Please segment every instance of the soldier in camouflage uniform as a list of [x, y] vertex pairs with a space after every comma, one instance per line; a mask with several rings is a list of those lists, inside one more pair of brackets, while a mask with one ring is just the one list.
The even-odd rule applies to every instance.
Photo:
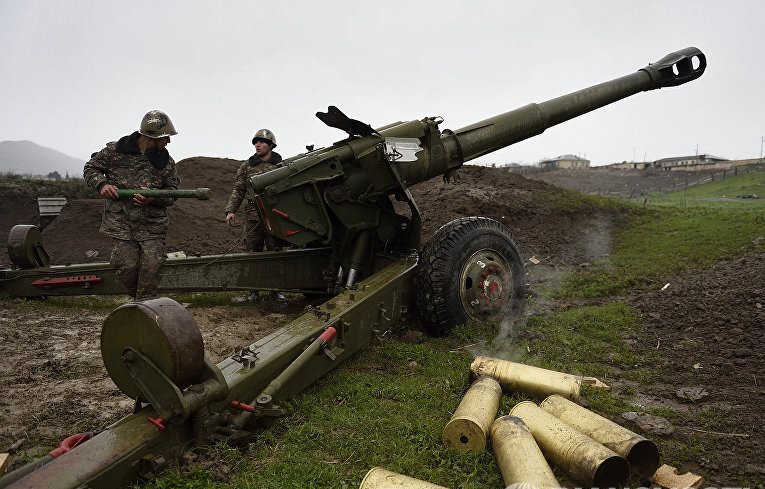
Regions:
[[151, 198], [136, 194], [129, 198], [119, 198], [117, 191], [121, 188], [178, 189], [179, 181], [175, 163], [165, 147], [177, 132], [167, 115], [154, 109], [144, 116], [139, 130], [114, 142], [107, 143], [106, 147], [93, 155], [84, 168], [84, 178], [87, 184], [107, 199], [100, 231], [114, 239], [110, 262], [114, 268], [118, 279], [135, 300], [143, 300], [156, 297], [159, 280], [159, 270], [165, 260], [164, 247], [168, 224], [167, 207], [173, 204], [173, 198]]
[[[273, 132], [267, 129], [259, 129], [251, 141], [255, 148], [255, 153], [238, 168], [234, 188], [225, 210], [225, 221], [230, 225], [235, 219], [235, 213], [245, 199], [245, 245], [248, 252], [262, 252], [264, 248], [268, 250], [274, 250], [278, 245], [274, 237], [266, 233], [255, 202], [248, 199], [247, 189], [250, 184], [250, 177], [275, 169], [282, 160], [282, 156], [272, 150], [276, 147], [276, 140]], [[257, 291], [253, 290], [249, 300], [257, 300], [258, 295]], [[277, 292], [273, 295], [280, 300], [285, 297]]]
[[246, 199], [245, 214], [246, 251], [251, 252], [263, 251], [264, 247], [269, 250], [273, 250], [276, 246], [273, 236], [267, 235], [261, 221], [255, 202], [248, 199], [247, 188], [250, 183], [249, 178], [255, 175], [261, 174], [273, 169], [282, 161], [282, 157], [272, 149], [276, 147], [275, 135], [268, 128], [257, 131], [252, 141], [256, 151], [251, 157], [238, 168], [234, 188], [225, 210], [225, 220], [229, 225], [235, 220], [235, 212]]

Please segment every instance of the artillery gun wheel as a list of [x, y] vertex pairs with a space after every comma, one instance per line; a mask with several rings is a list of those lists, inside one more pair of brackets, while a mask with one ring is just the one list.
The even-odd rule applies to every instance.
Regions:
[[470, 320], [480, 321], [518, 314], [522, 310], [525, 291], [525, 266], [519, 247], [511, 233], [504, 225], [492, 219], [484, 217], [468, 217], [452, 221], [441, 227], [424, 246], [415, 276], [415, 297], [428, 333], [435, 336], [446, 336], [456, 324], [463, 324]]
[[189, 311], [179, 303], [169, 298], [160, 298], [145, 301], [127, 303], [112, 311], [105, 321], [101, 335], [101, 351], [105, 368], [117, 387], [125, 394], [136, 400], [141, 392], [125, 364], [123, 354], [127, 348], [131, 348], [145, 357], [155, 365], [177, 386], [182, 390], [198, 378], [204, 366], [204, 345], [200, 330]]

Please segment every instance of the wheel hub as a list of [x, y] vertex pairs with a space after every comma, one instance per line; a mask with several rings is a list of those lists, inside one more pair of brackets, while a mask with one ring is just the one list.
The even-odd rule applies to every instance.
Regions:
[[461, 274], [461, 283], [460, 296], [464, 309], [471, 318], [477, 320], [500, 316], [506, 309], [512, 299], [513, 277], [509, 264], [497, 253], [490, 250], [479, 250], [466, 261]]

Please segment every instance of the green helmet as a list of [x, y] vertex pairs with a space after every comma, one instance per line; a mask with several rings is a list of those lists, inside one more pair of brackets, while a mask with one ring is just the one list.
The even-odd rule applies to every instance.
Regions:
[[151, 110], [143, 118], [140, 126], [139, 133], [150, 138], [160, 138], [177, 134], [173, 124], [168, 116], [164, 112], [157, 110]]
[[259, 129], [255, 134], [252, 140], [253, 146], [258, 140], [262, 140], [268, 142], [273, 149], [277, 146], [275, 137], [272, 131], [268, 129]]

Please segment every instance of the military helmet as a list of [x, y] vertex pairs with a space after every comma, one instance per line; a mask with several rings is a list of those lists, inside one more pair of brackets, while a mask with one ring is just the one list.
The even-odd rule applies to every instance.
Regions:
[[257, 140], [262, 140], [268, 142], [273, 149], [277, 146], [275, 137], [272, 131], [268, 129], [259, 129], [255, 134], [252, 140], [252, 145], [256, 144]]
[[140, 126], [139, 133], [150, 138], [160, 138], [177, 134], [173, 124], [168, 116], [164, 112], [157, 110], [150, 110], [143, 118]]

